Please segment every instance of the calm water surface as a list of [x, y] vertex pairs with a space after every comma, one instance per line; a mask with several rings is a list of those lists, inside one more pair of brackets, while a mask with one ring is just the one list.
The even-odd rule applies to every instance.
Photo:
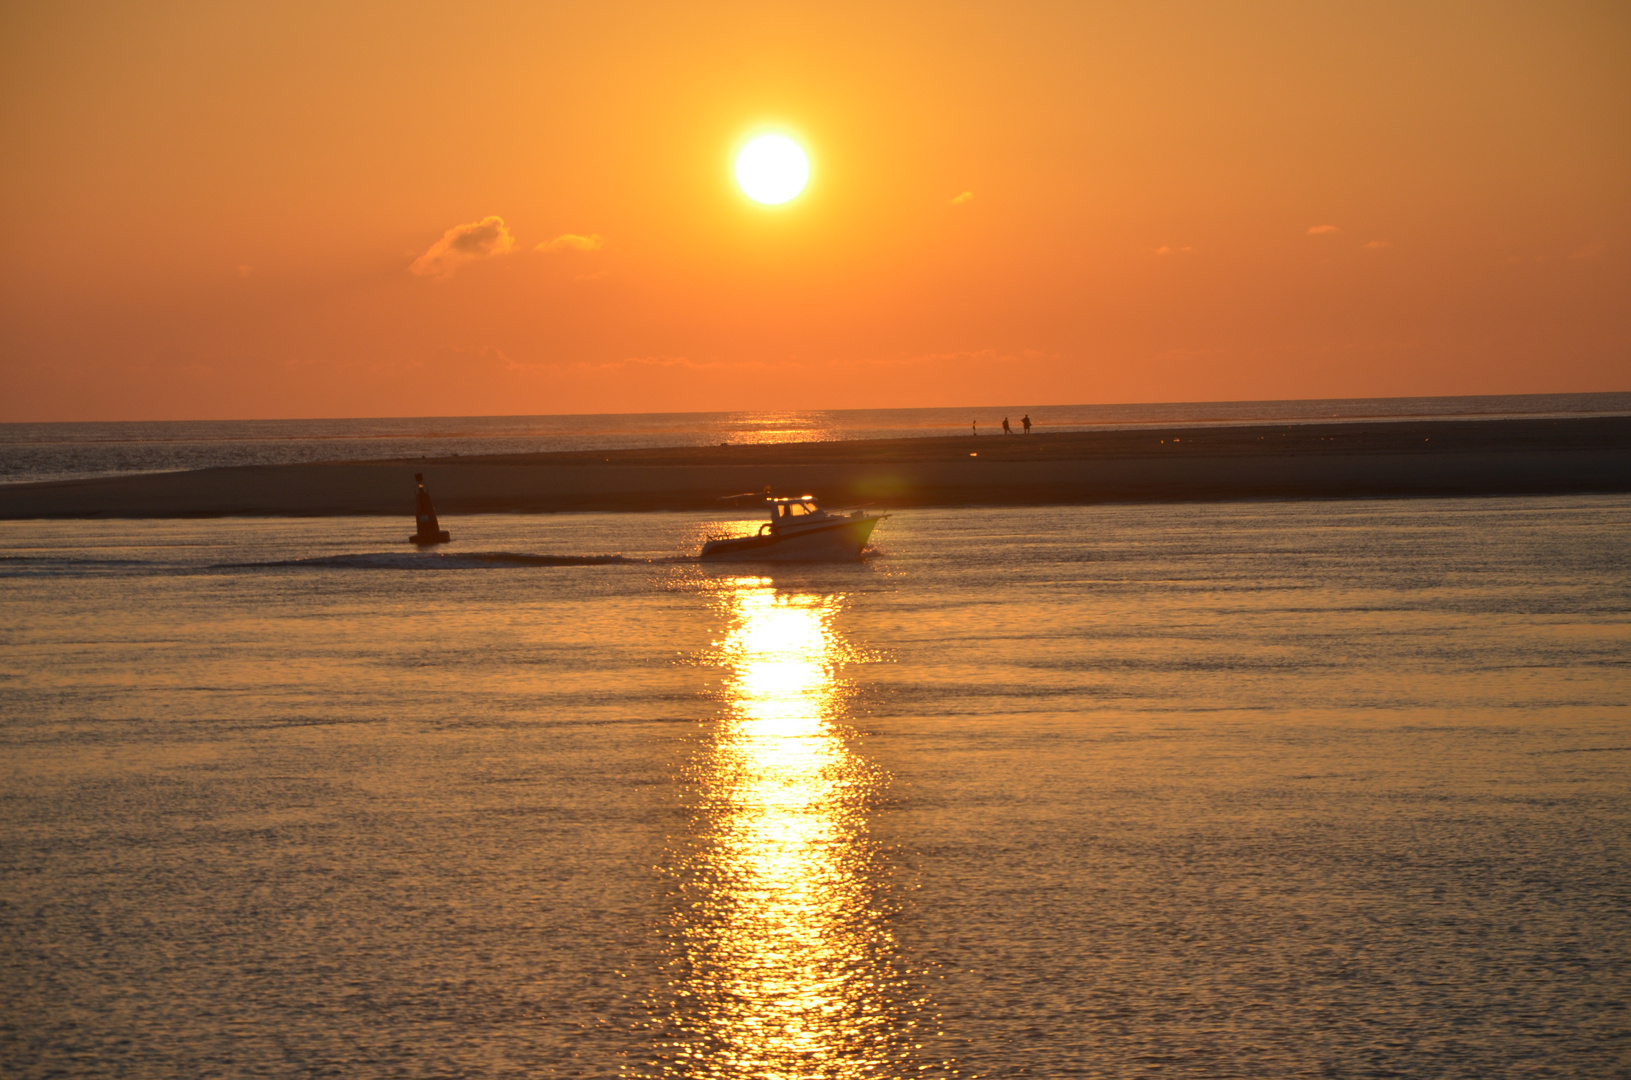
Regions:
[[[1627, 1076], [1631, 1057], [1631, 498], [1589, 498], [905, 512], [885, 523], [865, 564], [764, 569], [706, 566], [684, 558], [716, 524], [687, 514], [447, 518], [457, 543], [418, 555], [396, 520], [0, 523], [0, 1050], [5, 1075], [172, 1076]], [[536, 566], [511, 555], [610, 556], [623, 560]]]

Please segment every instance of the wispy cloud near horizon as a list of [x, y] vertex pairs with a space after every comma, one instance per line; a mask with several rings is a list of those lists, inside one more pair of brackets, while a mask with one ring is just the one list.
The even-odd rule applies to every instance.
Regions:
[[587, 252], [600, 250], [605, 244], [601, 234], [580, 234], [564, 233], [551, 240], [539, 243], [534, 250], [539, 252], [553, 254], [569, 252]]
[[970, 202], [974, 199], [974, 192], [966, 190], [948, 200], [948, 205], [955, 206], [963, 206]]
[[492, 215], [476, 221], [455, 226], [447, 230], [440, 239], [410, 265], [409, 269], [414, 275], [445, 278], [465, 263], [508, 253], [515, 247], [515, 240], [501, 217]]
[[1342, 231], [1340, 227], [1328, 224], [1310, 226], [1307, 231], [1307, 235], [1312, 236], [1319, 236], [1335, 234]]

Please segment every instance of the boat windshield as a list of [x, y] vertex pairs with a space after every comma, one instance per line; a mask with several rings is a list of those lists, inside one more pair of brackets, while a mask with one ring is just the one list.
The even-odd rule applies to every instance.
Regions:
[[812, 515], [818, 512], [814, 502], [798, 502], [796, 503], [781, 503], [776, 505], [777, 517], [795, 517]]

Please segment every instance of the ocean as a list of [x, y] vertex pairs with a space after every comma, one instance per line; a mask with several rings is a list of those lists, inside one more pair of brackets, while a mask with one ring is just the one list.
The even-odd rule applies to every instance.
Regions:
[[408, 548], [405, 520], [0, 521], [0, 934], [0, 1073], [10, 1076], [678, 1077], [1169, 1076], [1625, 1077], [1631, 1055], [1631, 497], [1585, 497], [932, 510], [895, 513], [858, 565], [703, 565], [690, 556], [725, 522], [688, 514], [493, 515], [445, 519], [456, 542], [429, 553]]
[[1052, 406], [999, 405], [924, 409], [296, 420], [0, 424], [0, 484], [72, 479], [223, 466], [623, 448], [938, 436], [969, 433], [976, 423], [982, 432], [997, 433], [1005, 416], [1017, 430], [1027, 414], [1041, 430], [1061, 431], [1126, 428], [1151, 425], [1212, 425], [1373, 420], [1454, 419], [1631, 415], [1631, 392], [1531, 395]]

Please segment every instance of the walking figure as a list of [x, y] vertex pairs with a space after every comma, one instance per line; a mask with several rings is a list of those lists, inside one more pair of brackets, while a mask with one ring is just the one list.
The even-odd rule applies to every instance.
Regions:
[[1022, 417], [1022, 425], [1024, 434], [1028, 435], [1032, 426], [1032, 422], [1027, 414]]
[[977, 436], [978, 433], [977, 428], [977, 419], [972, 422], [972, 431], [974, 436]]
[[1002, 424], [1002, 428], [1005, 435], [1011, 435], [1012, 431], [1008, 417], [1004, 417]]

